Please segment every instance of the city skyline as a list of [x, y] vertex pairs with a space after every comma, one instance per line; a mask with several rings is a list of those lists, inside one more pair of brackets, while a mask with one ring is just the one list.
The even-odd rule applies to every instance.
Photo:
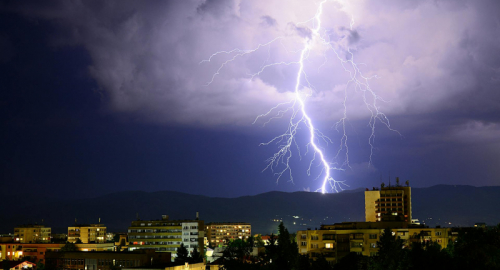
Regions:
[[[225, 69], [211, 85], [205, 86], [218, 67], [199, 63], [215, 52], [234, 48], [251, 49], [282, 34], [293, 39], [308, 35], [308, 28], [300, 24], [304, 19], [311, 18], [318, 3], [291, 2], [284, 8], [276, 1], [257, 1], [250, 3], [238, 1], [112, 2], [101, 3], [54, 1], [44, 3], [7, 1], [0, 5], [1, 23], [6, 26], [0, 32], [0, 84], [2, 88], [2, 160], [2, 180], [0, 187], [4, 195], [21, 186], [29, 194], [38, 193], [59, 198], [90, 197], [126, 190], [160, 191], [166, 190], [220, 197], [253, 195], [275, 190], [288, 192], [318, 189], [320, 171], [307, 175], [309, 160], [292, 160], [294, 184], [285, 177], [276, 182], [277, 176], [265, 168], [267, 159], [276, 152], [276, 145], [258, 146], [284, 131], [287, 121], [273, 121], [274, 125], [252, 124], [257, 116], [266, 112], [293, 92], [295, 66], [272, 69], [251, 79], [247, 75], [271, 57], [287, 54], [270, 47]], [[398, 176], [404, 181], [409, 180], [412, 187], [426, 187], [441, 184], [484, 186], [498, 186], [500, 173], [497, 161], [500, 157], [500, 40], [499, 4], [493, 1], [478, 2], [474, 1], [414, 1], [372, 3], [327, 1], [325, 26], [340, 43], [352, 50], [364, 74], [379, 77], [370, 81], [373, 90], [387, 102], [377, 103], [400, 135], [380, 125], [375, 134], [374, 150], [370, 167], [368, 113], [356, 98], [356, 92], [350, 88], [347, 126], [350, 166], [343, 171], [331, 171], [335, 179], [346, 182], [350, 189], [378, 186]], [[307, 104], [319, 130], [335, 142], [324, 149], [328, 161], [342, 165], [344, 158], [335, 159], [341, 135], [334, 126], [341, 117], [340, 105], [346, 77], [330, 58], [325, 69], [309, 75], [315, 82], [314, 92]], [[307, 137], [297, 138], [299, 144], [306, 145]]]

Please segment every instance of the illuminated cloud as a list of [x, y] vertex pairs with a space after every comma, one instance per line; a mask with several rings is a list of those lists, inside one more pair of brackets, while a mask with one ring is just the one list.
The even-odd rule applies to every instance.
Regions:
[[[211, 64], [198, 64], [214, 52], [236, 48], [251, 49], [278, 36], [287, 36], [291, 51], [295, 38], [310, 36], [310, 29], [300, 23], [314, 14], [316, 6], [309, 1], [291, 1], [284, 7], [281, 1], [259, 1], [209, 0], [164, 2], [110, 1], [99, 3], [80, 1], [61, 1], [49, 6], [38, 4], [21, 10], [25, 14], [50, 20], [65, 31], [63, 35], [52, 36], [55, 46], [82, 45], [89, 51], [93, 63], [89, 68], [90, 74], [98, 83], [108, 99], [109, 108], [118, 113], [131, 113], [141, 115], [145, 121], [174, 122], [200, 125], [238, 124], [243, 125], [251, 124], [253, 117], [265, 111], [274, 104], [288, 100], [288, 93], [293, 91], [293, 75], [297, 66], [276, 67], [250, 81], [248, 74], [254, 72], [266, 59], [290, 61], [297, 57], [277, 47], [267, 48], [250, 57], [245, 57], [226, 67], [210, 86], [205, 86], [223, 59], [217, 57]], [[499, 26], [494, 11], [499, 7], [495, 2], [457, 1], [387, 1], [381, 2], [357, 1], [346, 3], [333, 1], [325, 6], [324, 25], [341, 46], [349, 46], [366, 74], [380, 76], [372, 81], [372, 88], [388, 102], [380, 104], [382, 110], [391, 115], [419, 114], [436, 111], [465, 109], [480, 102], [484, 95], [499, 86], [500, 74]], [[316, 87], [315, 94], [310, 101], [318, 117], [329, 121], [339, 119], [339, 107], [347, 76], [336, 64], [336, 60], [331, 58], [317, 73], [309, 74]], [[368, 115], [355, 91], [350, 89], [353, 98], [349, 100], [351, 119], [363, 118]], [[320, 53], [311, 57], [310, 68], [324, 63], [324, 56]], [[350, 30], [351, 18], [354, 25]]]

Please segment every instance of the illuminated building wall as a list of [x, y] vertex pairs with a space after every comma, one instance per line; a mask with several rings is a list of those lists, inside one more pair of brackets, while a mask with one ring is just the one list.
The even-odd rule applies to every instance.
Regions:
[[132, 221], [131, 225], [128, 229], [129, 250], [144, 249], [154, 249], [158, 252], [171, 252], [175, 256], [176, 250], [183, 243], [190, 253], [196, 246], [202, 254], [204, 249], [204, 222], [200, 220], [169, 220], [167, 215], [163, 215], [161, 220], [154, 220], [146, 221], [142, 220]]
[[297, 231], [296, 239], [299, 249], [299, 254], [307, 254], [312, 258], [317, 258], [321, 255], [325, 257], [327, 261], [333, 264], [337, 262], [341, 258], [353, 252], [366, 256], [374, 256], [378, 251], [377, 242], [385, 228], [391, 228], [394, 235], [401, 238], [404, 242], [405, 246], [410, 246], [411, 242], [435, 241], [443, 248], [447, 247], [448, 243], [452, 241], [452, 235], [451, 228], [427, 228], [424, 226], [415, 226], [410, 225], [405, 222], [348, 222], [331, 225], [324, 225], [318, 230], [313, 230]]
[[251, 235], [251, 227], [250, 223], [236, 222], [221, 222], [219, 223], [208, 223], [206, 226], [206, 233], [208, 242], [213, 246], [223, 246], [227, 244], [226, 241], [229, 240], [240, 239], [244, 240], [248, 239]]
[[68, 242], [76, 243], [79, 238], [82, 243], [102, 243], [106, 242], [106, 227], [102, 224], [87, 224], [85, 225], [76, 225], [68, 228]]
[[141, 251], [127, 252], [56, 252], [50, 253], [46, 256], [47, 266], [53, 269], [97, 270], [118, 269], [134, 267], [142, 267], [146, 268], [157, 263], [167, 263], [171, 261], [171, 253], [156, 253], [152, 250], [139, 250]]
[[396, 186], [382, 187], [378, 189], [369, 190], [365, 191], [365, 221], [368, 222], [391, 221], [403, 221], [411, 224], [412, 217], [411, 198], [411, 187], [407, 186], [403, 187], [404, 186]]
[[51, 227], [46, 227], [42, 225], [25, 225], [14, 228], [14, 242], [21, 243], [50, 243], [51, 237]]
[[[36, 263], [40, 262], [45, 264], [45, 256], [47, 252], [56, 252], [60, 250], [66, 243], [59, 243], [55, 244], [49, 243], [34, 243], [30, 244], [14, 243], [0, 243], [0, 261], [5, 260], [21, 260], [25, 257], [29, 257]], [[114, 251], [114, 243], [95, 243], [93, 244], [75, 244], [77, 250], [82, 251]]]

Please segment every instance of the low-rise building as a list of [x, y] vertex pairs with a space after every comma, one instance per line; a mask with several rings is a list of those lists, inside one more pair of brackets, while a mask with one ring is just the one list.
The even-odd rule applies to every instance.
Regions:
[[145, 249], [131, 252], [113, 252], [109, 251], [95, 252], [56, 252], [48, 253], [46, 257], [47, 263], [47, 267], [55, 269], [72, 269], [101, 270], [107, 270], [119, 268], [136, 267], [149, 267], [158, 264], [168, 264], [171, 260], [171, 254], [167, 252], [159, 253], [156, 252], [152, 249]]
[[14, 228], [14, 242], [21, 243], [50, 243], [51, 237], [51, 227], [46, 227], [42, 225], [36, 225], [30, 224], [28, 225], [22, 225]]
[[75, 243], [79, 240], [83, 243], [102, 243], [106, 242], [106, 227], [102, 224], [82, 224], [68, 227], [68, 242]]
[[[33, 244], [11, 243], [0, 243], [0, 261], [4, 260], [17, 261], [27, 257], [31, 260], [36, 262], [36, 263], [40, 262], [45, 264], [45, 254], [52, 252], [56, 252], [66, 245], [65, 243], [37, 243]], [[114, 243], [92, 243], [90, 244], [75, 244], [76, 249], [79, 251], [114, 251]]]
[[177, 248], [182, 244], [191, 252], [197, 247], [201, 255], [203, 254], [204, 248], [204, 222], [201, 220], [170, 220], [167, 215], [163, 215], [161, 220], [140, 220], [132, 221], [131, 225], [128, 229], [129, 250], [133, 250], [151, 248], [158, 252], [171, 252], [173, 257], [175, 256]]
[[404, 222], [347, 222], [330, 225], [322, 225], [319, 230], [312, 230], [298, 231], [296, 238], [300, 254], [308, 254], [311, 258], [315, 258], [321, 255], [325, 257], [327, 261], [333, 264], [343, 257], [353, 252], [366, 256], [373, 256], [377, 254], [378, 250], [377, 243], [385, 228], [391, 229], [392, 233], [404, 241], [405, 246], [409, 247], [412, 242], [421, 241], [434, 241], [441, 245], [442, 249], [446, 247], [453, 237], [451, 228], [430, 228], [423, 226], [415, 226]]
[[206, 234], [208, 243], [212, 246], [223, 246], [227, 245], [227, 241], [238, 239], [247, 240], [251, 235], [251, 224], [243, 222], [214, 222], [206, 224]]

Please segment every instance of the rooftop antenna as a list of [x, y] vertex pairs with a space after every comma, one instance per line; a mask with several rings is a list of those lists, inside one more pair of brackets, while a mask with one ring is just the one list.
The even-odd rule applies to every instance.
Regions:
[[389, 171], [389, 188], [391, 185], [391, 175]]

